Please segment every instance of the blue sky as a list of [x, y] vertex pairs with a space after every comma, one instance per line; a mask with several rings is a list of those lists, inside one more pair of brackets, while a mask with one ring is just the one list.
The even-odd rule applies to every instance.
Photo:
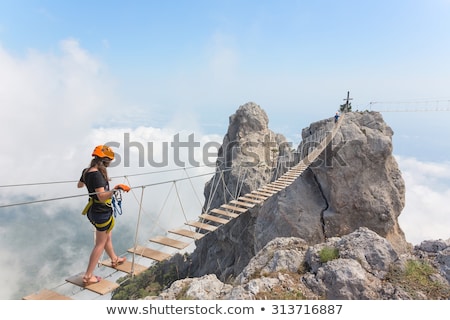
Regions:
[[250, 100], [258, 103], [267, 111], [275, 129], [293, 137], [301, 126], [316, 119], [329, 116], [350, 89], [355, 107], [366, 108], [371, 101], [389, 101], [423, 99], [447, 99], [449, 95], [446, 85], [450, 72], [448, 35], [450, 4], [447, 0], [417, 1], [149, 1], [20, 1], [3, 1], [0, 5], [0, 45], [15, 57], [24, 58], [33, 50], [50, 55], [61, 55], [60, 42], [66, 39], [74, 39], [81, 48], [101, 63], [101, 72], [106, 72], [115, 84], [117, 108], [130, 111], [127, 116], [132, 118], [135, 110], [148, 112], [147, 124], [154, 126], [169, 122], [175, 113], [183, 111], [191, 114], [202, 123], [203, 127], [214, 133], [226, 130], [226, 119], [240, 105]]
[[[75, 180], [89, 160], [93, 146], [109, 141], [122, 141], [125, 131], [136, 141], [168, 141], [179, 131], [188, 136], [192, 131], [201, 142], [212, 140], [221, 142], [228, 125], [228, 119], [240, 105], [253, 100], [267, 112], [271, 130], [284, 134], [295, 146], [299, 143], [301, 130], [312, 122], [333, 116], [349, 90], [354, 111], [370, 109], [370, 102], [381, 102], [374, 108], [436, 107], [431, 101], [440, 101], [440, 106], [450, 107], [450, 40], [450, 0], [304, 1], [64, 1], [2, 0], [0, 4], [0, 104], [2, 112], [0, 174], [3, 184]], [[425, 239], [449, 238], [450, 214], [447, 203], [450, 192], [450, 126], [450, 112], [385, 112], [382, 116], [394, 131], [394, 150], [407, 185], [407, 205], [399, 219], [409, 241], [417, 243]], [[79, 194], [73, 185], [52, 190], [26, 189], [27, 196], [46, 197]], [[1, 265], [14, 264], [19, 269], [22, 263], [16, 253], [19, 248], [0, 246]], [[12, 274], [3, 272], [0, 281], [15, 283], [26, 271]], [[20, 191], [2, 189], [0, 203], [9, 202]], [[3, 220], [0, 229], [13, 239], [15, 234]], [[47, 254], [30, 246], [28, 255]], [[13, 289], [5, 291], [0, 291], [0, 298], [9, 298]], [[71, 210], [77, 211], [82, 203], [71, 203]], [[122, 175], [125, 171], [115, 168], [111, 175]], [[54, 213], [44, 214], [50, 220]]]

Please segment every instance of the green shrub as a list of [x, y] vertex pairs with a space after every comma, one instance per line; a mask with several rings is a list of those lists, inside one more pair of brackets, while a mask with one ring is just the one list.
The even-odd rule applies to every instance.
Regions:
[[142, 273], [133, 277], [128, 276], [122, 279], [119, 279], [119, 282], [122, 282], [121, 286], [114, 291], [111, 300], [134, 300], [143, 298], [147, 296], [156, 296], [165, 288], [171, 285], [175, 281], [179, 279], [179, 276], [175, 264], [167, 263], [157, 263]]
[[449, 286], [437, 281], [433, 279], [433, 275], [438, 274], [437, 270], [425, 261], [413, 260], [408, 260], [404, 268], [396, 267], [391, 269], [387, 277], [392, 283], [402, 288], [414, 299], [421, 299], [422, 297], [420, 293], [426, 294], [427, 297], [431, 299], [448, 299], [450, 296], [450, 290]]
[[339, 258], [339, 251], [337, 248], [331, 247], [325, 247], [319, 251], [319, 257], [321, 262], [324, 263]]

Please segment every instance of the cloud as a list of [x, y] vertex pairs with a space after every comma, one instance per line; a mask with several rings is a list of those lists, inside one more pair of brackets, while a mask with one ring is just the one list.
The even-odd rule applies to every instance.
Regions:
[[418, 244], [425, 240], [450, 239], [450, 210], [448, 204], [448, 200], [450, 197], [450, 163], [443, 163], [423, 162], [413, 158], [405, 158], [397, 155], [397, 159], [406, 185], [406, 205], [402, 213], [399, 218], [399, 223], [405, 234], [408, 241], [414, 244]]
[[69, 39], [61, 42], [59, 54], [46, 54], [31, 50], [22, 58], [16, 58], [0, 46], [0, 103], [2, 107], [2, 124], [0, 128], [2, 157], [0, 161], [0, 167], [3, 183], [62, 178], [66, 172], [67, 166], [64, 162], [70, 158], [86, 133], [98, 119], [102, 117], [114, 99], [114, 88], [112, 79], [101, 64], [82, 49], [77, 41]]

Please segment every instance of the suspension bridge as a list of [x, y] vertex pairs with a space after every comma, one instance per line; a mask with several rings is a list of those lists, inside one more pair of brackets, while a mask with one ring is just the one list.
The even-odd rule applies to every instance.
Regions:
[[[53, 288], [45, 288], [25, 296], [22, 300], [59, 300], [74, 299], [74, 295], [63, 293], [58, 289], [64, 285], [69, 284], [77, 288], [74, 292], [87, 292], [84, 299], [93, 299], [110, 294], [121, 285], [113, 279], [113, 275], [119, 274], [132, 277], [139, 274], [148, 269], [150, 265], [169, 259], [175, 253], [195, 245], [195, 241], [201, 241], [206, 234], [213, 232], [255, 207], [263, 205], [265, 201], [291, 185], [319, 156], [332, 141], [343, 121], [344, 113], [335, 124], [332, 118], [328, 124], [327, 130], [322, 130], [309, 137], [299, 145], [300, 155], [294, 164], [284, 170], [280, 170], [271, 182], [246, 194], [236, 194], [231, 200], [217, 208], [209, 209], [203, 209], [197, 220], [186, 220], [183, 226], [169, 229], [162, 235], [151, 237], [147, 244], [139, 244], [137, 238], [141, 216], [143, 211], [142, 202], [146, 185], [132, 188], [141, 191], [135, 238], [134, 244], [127, 250], [126, 255], [131, 255], [131, 259], [127, 259], [123, 264], [113, 265], [110, 260], [99, 261], [99, 265], [111, 271], [97, 283], [86, 285], [82, 281], [83, 272], [68, 276], [61, 285]], [[144, 259], [150, 263], [140, 263], [141, 259]], [[184, 179], [196, 178], [192, 176]]]
[[369, 103], [369, 111], [386, 112], [435, 112], [450, 111], [450, 100], [441, 100], [419, 99], [414, 100], [408, 100], [386, 101], [373, 101]]

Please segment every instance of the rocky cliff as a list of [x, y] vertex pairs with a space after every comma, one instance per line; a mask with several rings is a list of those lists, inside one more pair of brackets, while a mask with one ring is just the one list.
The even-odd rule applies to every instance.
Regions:
[[[183, 257], [177, 256], [165, 264], [166, 270], [176, 264], [178, 281], [157, 297], [161, 299], [172, 299], [180, 297], [180, 291], [194, 299], [240, 299], [275, 298], [266, 292], [279, 292], [281, 298], [374, 299], [406, 299], [427, 298], [428, 293], [402, 286], [391, 280], [415, 264], [430, 266], [433, 286], [438, 286], [440, 295], [434, 298], [450, 298], [448, 288], [450, 277], [450, 242], [442, 241], [420, 248], [413, 248], [406, 240], [397, 220], [405, 204], [405, 185], [392, 151], [392, 131], [379, 113], [372, 112], [346, 113], [333, 141], [302, 175], [289, 186], [215, 231], [196, 241], [196, 248], [192, 254]], [[295, 147], [289, 144], [285, 137], [269, 130], [267, 114], [255, 103], [247, 103], [239, 108], [230, 118], [230, 123], [218, 156], [216, 174], [205, 186], [205, 210], [215, 208], [272, 181], [316, 145], [320, 137], [335, 126], [333, 117], [313, 123], [302, 131], [302, 143]], [[218, 189], [217, 180], [224, 184]]]
[[[403, 232], [398, 223], [398, 218], [405, 204], [405, 185], [395, 159], [392, 154], [393, 149], [392, 142], [393, 131], [383, 120], [380, 113], [370, 112], [362, 113], [347, 113], [339, 131], [334, 140], [334, 147], [329, 148], [322, 155], [320, 162], [311, 166], [312, 173], [325, 203], [325, 208], [321, 214], [324, 222], [323, 234], [325, 238], [347, 234], [360, 227], [365, 226], [389, 240], [395, 249], [399, 252], [405, 251], [407, 246]], [[309, 133], [309, 128], [303, 131], [304, 140]], [[313, 125], [323, 127], [322, 121]]]
[[[213, 273], [223, 280], [238, 275], [251, 259], [270, 241], [278, 237], [299, 237], [311, 245], [323, 242], [328, 238], [345, 235], [361, 227], [366, 227], [389, 240], [394, 248], [400, 253], [406, 250], [407, 244], [397, 219], [404, 206], [405, 186], [396, 162], [392, 154], [392, 131], [385, 123], [379, 113], [347, 113], [331, 146], [290, 186], [238, 218], [197, 242], [197, 248], [192, 255], [190, 274], [196, 276]], [[236, 197], [252, 191], [272, 180], [277, 169], [283, 170], [296, 157], [285, 138], [269, 130], [267, 115], [259, 106], [253, 103], [242, 105], [230, 119], [230, 124], [217, 161], [217, 166], [221, 171], [228, 170], [224, 174], [225, 188], [216, 188], [214, 196], [209, 196], [213, 189], [213, 181], [219, 181], [218, 177], [212, 178], [205, 188], [205, 199], [212, 199], [210, 207], [214, 208], [229, 201], [231, 197]], [[330, 118], [312, 124], [302, 131], [303, 141], [308, 141], [309, 145], [298, 145], [296, 156], [303, 157], [305, 148], [314, 147], [320, 132], [331, 130], [335, 122]]]

